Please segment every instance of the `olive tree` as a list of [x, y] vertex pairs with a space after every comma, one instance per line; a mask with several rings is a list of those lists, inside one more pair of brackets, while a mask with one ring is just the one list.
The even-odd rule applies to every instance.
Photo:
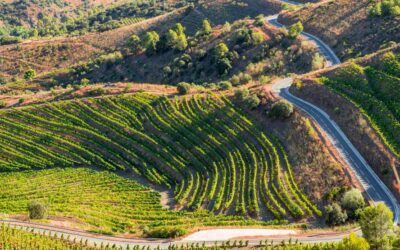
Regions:
[[270, 116], [277, 118], [286, 118], [290, 117], [294, 110], [293, 105], [287, 101], [285, 100], [280, 100], [272, 104], [270, 112], [269, 111]]

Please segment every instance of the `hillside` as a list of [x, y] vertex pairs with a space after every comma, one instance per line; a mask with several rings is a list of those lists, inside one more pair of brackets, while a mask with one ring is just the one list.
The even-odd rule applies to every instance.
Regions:
[[391, 50], [386, 50], [358, 60], [354, 63], [347, 63], [333, 70], [305, 77], [299, 88], [292, 87], [292, 91], [297, 95], [322, 107], [336, 120], [377, 173], [395, 192], [399, 197], [399, 178], [398, 174], [400, 165], [399, 156], [400, 149], [399, 106], [399, 93], [400, 81], [399, 76], [400, 68], [399, 51], [398, 47]]
[[126, 24], [122, 27], [103, 32], [93, 32], [85, 35], [72, 37], [58, 37], [49, 39], [29, 40], [17, 45], [6, 45], [0, 46], [0, 74], [8, 80], [14, 77], [21, 78], [26, 70], [30, 67], [39, 73], [48, 72], [57, 69], [71, 66], [77, 63], [95, 59], [101, 55], [123, 50], [129, 37], [134, 34], [141, 34], [146, 31], [153, 30], [160, 32], [164, 32], [176, 23], [181, 22], [186, 28], [187, 35], [193, 35], [201, 26], [203, 19], [209, 19], [212, 25], [218, 25], [223, 24], [227, 21], [234, 21], [249, 16], [254, 17], [260, 14], [268, 15], [274, 13], [278, 10], [280, 5], [273, 1], [265, 0], [232, 2], [227, 1], [211, 1], [192, 8], [179, 8], [174, 11], [141, 21], [138, 23]]
[[[252, 118], [241, 111], [224, 96], [215, 96], [169, 99], [144, 93], [132, 95], [74, 100], [12, 110], [1, 111], [2, 145], [0, 167], [4, 171], [80, 166], [85, 167], [94, 166], [112, 171], [126, 171], [145, 178], [153, 184], [174, 190], [174, 198], [177, 209], [197, 210], [201, 208], [207, 209], [217, 214], [235, 214], [270, 221], [274, 219], [285, 220], [316, 219], [321, 213], [315, 204], [323, 204], [323, 195], [333, 187], [348, 186], [348, 178], [327, 150], [323, 150], [318, 138], [307, 135], [307, 125], [297, 116], [280, 137], [288, 137], [292, 131], [304, 136], [300, 141], [293, 138], [288, 138], [284, 145], [300, 149], [309, 144], [312, 154], [307, 156], [290, 154], [290, 159], [296, 159], [292, 168], [285, 151], [276, 137], [272, 136]], [[318, 163], [322, 158], [325, 162], [323, 171]], [[307, 174], [313, 174], [312, 180], [305, 181]], [[319, 172], [311, 171], [314, 167], [320, 168]], [[325, 178], [321, 176], [331, 176], [336, 178]], [[307, 195], [301, 190], [307, 190]]]
[[362, 0], [358, 1], [340, 0], [334, 1], [325, 1], [319, 4], [308, 5], [298, 10], [291, 12], [287, 12], [280, 15], [279, 21], [286, 24], [291, 24], [301, 20], [306, 31], [316, 35], [332, 47], [340, 58], [344, 60], [373, 52], [385, 46], [391, 42], [400, 42], [400, 16], [387, 13], [377, 16], [372, 14], [370, 8], [374, 7], [379, 1]]
[[[185, 49], [179, 51], [169, 48], [157, 49], [156, 53], [144, 53], [123, 55], [114, 53], [64, 70], [60, 73], [43, 75], [35, 80], [44, 86], [52, 86], [53, 82], [64, 84], [79, 84], [83, 79], [87, 79], [91, 82], [110, 82], [123, 81], [144, 82], [176, 84], [183, 81], [199, 84], [212, 83], [217, 83], [222, 80], [231, 80], [235, 86], [253, 80], [257, 81], [261, 76], [266, 76], [270, 79], [276, 76], [284, 75], [290, 72], [301, 73], [311, 70], [313, 66], [314, 60], [322, 59], [313, 45], [298, 39], [289, 38], [285, 33], [266, 25], [259, 27], [255, 26], [252, 21], [236, 21], [227, 29], [220, 26], [215, 28], [210, 36], [201, 37], [195, 36], [187, 38], [189, 46]], [[222, 44], [226, 45], [228, 50], [221, 60], [215, 57], [215, 49]], [[323, 61], [321, 61], [317, 67], [323, 67]], [[239, 78], [238, 82], [231, 77]], [[161, 37], [167, 33], [159, 33]]]

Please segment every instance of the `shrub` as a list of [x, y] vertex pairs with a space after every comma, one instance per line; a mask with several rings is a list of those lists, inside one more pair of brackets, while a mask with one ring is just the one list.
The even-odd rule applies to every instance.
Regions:
[[135, 34], [131, 36], [128, 41], [128, 45], [130, 49], [134, 54], [138, 53], [143, 50], [141, 38]]
[[326, 212], [325, 219], [326, 223], [331, 226], [334, 226], [344, 224], [347, 219], [347, 215], [346, 211], [343, 211], [339, 204], [335, 203], [331, 204], [333, 205], [329, 205], [325, 207], [325, 214]]
[[235, 91], [235, 98], [239, 101], [241, 102], [245, 100], [250, 94], [249, 90], [247, 89], [239, 89]]
[[334, 79], [336, 81], [347, 84], [351, 85], [352, 87], [364, 89], [366, 88], [368, 83], [366, 79], [364, 69], [360, 66], [357, 64], [352, 62], [347, 66], [343, 68], [342, 68], [335, 74]]
[[266, 84], [270, 82], [271, 80], [271, 78], [269, 76], [265, 75], [261, 75], [259, 78], [259, 82], [262, 84]]
[[146, 236], [146, 237], [157, 238], [176, 238], [184, 235], [188, 233], [187, 232], [185, 229], [179, 228], [171, 228], [161, 227], [163, 228], [159, 228], [147, 231], [147, 230], [144, 232]]
[[321, 69], [324, 67], [324, 60], [323, 55], [322, 57], [319, 53], [315, 53], [312, 59], [312, 70], [316, 70]]
[[342, 204], [343, 208], [345, 208], [350, 218], [355, 218], [357, 209], [364, 208], [365, 204], [364, 198], [361, 192], [357, 189], [353, 188], [345, 193], [342, 199]]
[[87, 91], [87, 95], [90, 96], [98, 96], [102, 95], [106, 93], [105, 89], [104, 89], [100, 87], [95, 87], [97, 88], [89, 89], [91, 90]]
[[6, 79], [4, 77], [0, 76], [0, 85], [2, 85], [6, 84]]
[[253, 109], [259, 106], [260, 102], [260, 100], [256, 94], [251, 94], [253, 95], [249, 95], [244, 101], [245, 106], [248, 108]]
[[41, 203], [36, 201], [31, 201], [28, 206], [29, 216], [30, 219], [45, 219], [47, 218], [48, 208], [47, 206]]
[[32, 80], [36, 75], [36, 71], [33, 69], [29, 69], [25, 72], [24, 77], [24, 79], [27, 80]]
[[179, 84], [178, 82], [177, 89], [177, 90], [180, 95], [184, 95], [188, 93], [189, 93], [191, 86], [189, 83], [184, 82], [180, 82]]
[[233, 76], [232, 76], [230, 80], [233, 86], [236, 86], [240, 84], [240, 80], [239, 76], [235, 75]]
[[6, 107], [6, 102], [0, 100], [0, 108], [2, 108]]
[[227, 90], [232, 88], [232, 83], [228, 81], [222, 81], [218, 83], [218, 86], [220, 90]]
[[277, 118], [286, 118], [290, 117], [294, 110], [292, 104], [285, 100], [280, 100], [276, 102], [271, 106], [270, 115], [271, 116]]
[[81, 87], [82, 86], [86, 86], [90, 84], [90, 80], [86, 78], [82, 78], [80, 82]]
[[255, 24], [257, 26], [263, 26], [265, 23], [265, 19], [264, 15], [261, 14], [261, 15], [256, 16], [255, 21], [254, 25]]
[[294, 24], [289, 27], [288, 32], [289, 37], [293, 39], [297, 38], [301, 33], [302, 31], [303, 33], [304, 28], [301, 22], [298, 22]]

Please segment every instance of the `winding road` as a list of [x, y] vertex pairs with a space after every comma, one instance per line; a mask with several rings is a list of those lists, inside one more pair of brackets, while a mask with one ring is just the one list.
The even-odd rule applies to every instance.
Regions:
[[[272, 87], [273, 92], [292, 103], [298, 108], [302, 110], [318, 123], [320, 127], [324, 130], [328, 137], [357, 177], [370, 198], [375, 203], [382, 202], [386, 203], [392, 210], [394, 214], [394, 221], [397, 225], [400, 221], [400, 210], [399, 205], [391, 192], [378, 177], [336, 123], [323, 111], [317, 107], [291, 94], [289, 90], [294, 78], [287, 78], [277, 81]], [[186, 238], [175, 241], [154, 239], [129, 239], [103, 235], [38, 224], [7, 220], [0, 220], [2, 222], [20, 228], [28, 228], [39, 233], [47, 233], [69, 236], [78, 240], [86, 240], [91, 244], [109, 244], [124, 247], [137, 245], [154, 248], [158, 246], [163, 249], [167, 248], [171, 244], [179, 244], [204, 243], [208, 246], [214, 245], [215, 241], [221, 242], [226, 240], [222, 233], [219, 237], [215, 230], [204, 230], [200, 232], [203, 238], [202, 240], [196, 237], [196, 233]], [[333, 242], [338, 241], [349, 234], [349, 232], [333, 234], [295, 235], [283, 235], [278, 233], [273, 236], [267, 237], [277, 242], [291, 238], [296, 239], [300, 242], [307, 243]], [[303, 32], [302, 36], [316, 44], [322, 54], [330, 66], [340, 64], [340, 61], [331, 48], [318, 38], [311, 34]], [[266, 18], [269, 23], [280, 28], [285, 26], [277, 21], [278, 15], [274, 15]], [[239, 229], [243, 232], [241, 236], [249, 236], [250, 230], [253, 230], [251, 236], [259, 236], [263, 235], [254, 229]], [[251, 239], [248, 245], [258, 245], [259, 239]], [[282, 2], [289, 4], [298, 4], [296, 2], [283, 0]], [[213, 235], [213, 241], [209, 240]], [[359, 229], [356, 233], [360, 234]]]

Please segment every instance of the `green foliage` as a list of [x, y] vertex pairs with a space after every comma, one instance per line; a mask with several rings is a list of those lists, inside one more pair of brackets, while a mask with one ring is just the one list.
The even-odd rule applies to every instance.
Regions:
[[264, 25], [265, 23], [265, 16], [261, 14], [261, 15], [256, 16], [255, 21], [254, 25], [255, 23], [255, 25], [260, 27]]
[[359, 224], [361, 228], [363, 235], [370, 244], [374, 249], [391, 249], [390, 244], [390, 237], [393, 233], [393, 215], [391, 210], [383, 203], [379, 203], [378, 205], [365, 208], [359, 213]]
[[235, 91], [235, 98], [245, 106], [246, 108], [253, 109], [259, 106], [260, 102], [260, 100], [256, 94], [250, 94], [249, 90], [247, 89], [240, 89]]
[[229, 51], [229, 50], [228, 46], [224, 43], [220, 43], [215, 47], [214, 52], [214, 54], [217, 59], [220, 59], [224, 57]]
[[90, 84], [90, 80], [86, 78], [82, 78], [80, 82], [81, 87], [82, 86], [86, 86]]
[[330, 79], [326, 79], [322, 82], [354, 103], [370, 120], [374, 128], [381, 136], [386, 144], [396, 155], [400, 155], [400, 87], [400, 79], [397, 75], [397, 70], [400, 66], [399, 61], [392, 53], [388, 53], [381, 58], [378, 63], [367, 67], [365, 69], [360, 66], [353, 63], [341, 69]]
[[350, 64], [342, 68], [335, 73], [334, 79], [339, 82], [342, 82], [346, 84], [350, 85], [355, 88], [359, 88], [364, 89], [367, 87], [368, 83], [365, 77], [365, 73], [363, 68], [357, 64], [353, 62], [350, 63]]
[[312, 70], [316, 70], [321, 69], [324, 67], [324, 61], [325, 61], [324, 57], [319, 54], [320, 53], [315, 53], [312, 59]]
[[[100, 183], [110, 183], [105, 189], [99, 188], [93, 178], [84, 183], [90, 186], [76, 186], [77, 190], [87, 190], [85, 197], [93, 201], [93, 211], [87, 219], [91, 225], [101, 224], [99, 230], [121, 232], [138, 227], [137, 223], [151, 226], [150, 231], [157, 226], [191, 228], [210, 225], [261, 225], [286, 223], [285, 217], [304, 218], [319, 212], [297, 187], [294, 179], [284, 172], [290, 170], [290, 163], [279, 159], [285, 154], [283, 149], [265, 135], [262, 127], [239, 109], [224, 96], [209, 95], [205, 96], [177, 97], [172, 100], [142, 92], [133, 94], [57, 102], [38, 106], [30, 106], [23, 109], [1, 111], [0, 127], [2, 138], [0, 142], [0, 171], [10, 171], [35, 168], [85, 166], [96, 166], [103, 169], [132, 171], [154, 184], [173, 189], [175, 201], [186, 209], [193, 211], [189, 214], [162, 209], [159, 203], [159, 196], [141, 198], [138, 193], [131, 190], [126, 191], [144, 203], [135, 203], [127, 198], [127, 192], [122, 195], [128, 202], [121, 202], [118, 194], [106, 192], [111, 186], [121, 190], [125, 185], [111, 183], [98, 178]], [[61, 204], [75, 204], [76, 209], [61, 207], [51, 204], [52, 211], [69, 214], [81, 218], [80, 199], [70, 200], [77, 193], [67, 189], [59, 193]], [[275, 218], [266, 222], [249, 219], [250, 215], [258, 218], [261, 208]], [[234, 211], [247, 217], [214, 216], [207, 208], [218, 214]], [[74, 178], [56, 176], [44, 182], [50, 185]], [[32, 200], [52, 189], [42, 186], [39, 192], [18, 192], [32, 194]], [[10, 191], [3, 180], [12, 180], [10, 174], [0, 181], [5, 188], [0, 190], [0, 207], [2, 199], [1, 190]], [[114, 210], [117, 215], [100, 204], [111, 197], [115, 198], [107, 208]], [[270, 165], [265, 159], [266, 155], [277, 164]], [[26, 181], [29, 176], [20, 182], [33, 183], [33, 177]], [[11, 210], [20, 206], [6, 205]], [[102, 213], [96, 212], [96, 208], [101, 208]], [[24, 185], [15, 185], [21, 188], [30, 186]], [[6, 202], [18, 201], [14, 198]], [[12, 136], [8, 131], [12, 128]]]
[[400, 0], [382, 0], [384, 1], [379, 1], [371, 6], [369, 7], [368, 11], [371, 17], [372, 16], [399, 16], [400, 14]]
[[48, 212], [48, 208], [47, 205], [44, 204], [37, 201], [33, 201], [28, 204], [29, 218], [32, 219], [47, 219]]
[[128, 41], [128, 45], [132, 53], [136, 54], [142, 51], [143, 50], [142, 43], [142, 42], [139, 36], [134, 34], [134, 35], [131, 36]]
[[345, 237], [342, 241], [338, 243], [337, 248], [334, 249], [341, 250], [369, 250], [370, 248], [370, 246], [368, 242], [363, 238], [354, 233], [352, 233], [347, 237]]
[[365, 204], [364, 198], [361, 192], [357, 189], [353, 188], [345, 193], [342, 199], [341, 203], [343, 207], [344, 208], [345, 208], [350, 219], [351, 218], [355, 218], [357, 210], [362, 208], [366, 205]]
[[224, 90], [228, 90], [232, 88], [232, 83], [229, 81], [222, 81], [218, 83], [218, 85], [219, 89]]
[[182, 83], [178, 83], [177, 88], [179, 94], [182, 95], [188, 94], [190, 90], [191, 86], [190, 84], [185, 82], [180, 82]]
[[280, 118], [286, 118], [290, 117], [294, 110], [293, 105], [287, 101], [282, 99], [283, 100], [276, 101], [276, 102], [272, 104], [269, 114], [271, 117]]
[[288, 28], [288, 34], [290, 38], [294, 39], [298, 37], [301, 33], [302, 31], [303, 33], [304, 28], [301, 22], [298, 22], [292, 25]]
[[187, 234], [187, 230], [180, 228], [172, 228], [163, 227], [155, 229], [154, 229], [143, 233], [148, 237], [153, 238], [177, 238], [186, 234]]
[[28, 81], [33, 79], [36, 75], [36, 71], [33, 69], [29, 69], [25, 72], [24, 77], [24, 79]]
[[201, 29], [200, 29], [198, 34], [202, 36], [209, 36], [212, 32], [212, 28], [210, 22], [206, 19], [204, 20], [203, 20]]
[[344, 224], [347, 219], [347, 215], [346, 211], [343, 211], [339, 204], [335, 203], [332, 204], [325, 207], [325, 220], [327, 224], [331, 226], [335, 226], [339, 225]]
[[156, 31], [151, 31], [146, 33], [144, 38], [143, 41], [143, 46], [146, 50], [146, 53], [149, 55], [153, 54], [156, 50], [158, 41], [161, 39]]

